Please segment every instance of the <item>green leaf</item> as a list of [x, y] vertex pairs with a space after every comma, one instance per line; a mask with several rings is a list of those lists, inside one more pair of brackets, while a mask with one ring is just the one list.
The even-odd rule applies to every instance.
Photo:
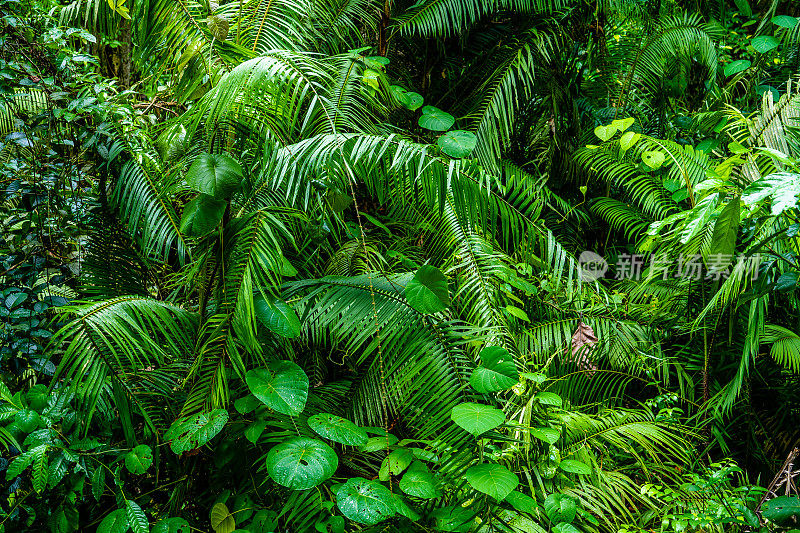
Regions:
[[362, 446], [366, 444], [368, 440], [366, 431], [352, 422], [341, 417], [326, 413], [321, 413], [308, 418], [308, 425], [317, 434], [332, 441], [347, 445], [356, 446]]
[[634, 124], [635, 118], [630, 117], [623, 119], [616, 119], [611, 122], [611, 126], [615, 127], [619, 132], [624, 132]]
[[34, 456], [32, 469], [33, 483], [33, 487], [36, 492], [40, 494], [46, 489], [49, 474], [48, 469], [47, 450], [48, 446], [47, 444], [43, 444], [32, 450]]
[[559, 463], [559, 467], [566, 472], [572, 473], [580, 475], [588, 475], [592, 473], [592, 468], [588, 465], [580, 461], [571, 459], [564, 459]]
[[14, 420], [22, 432], [29, 433], [35, 430], [39, 425], [41, 419], [38, 413], [30, 409], [23, 409], [16, 412], [14, 416]]
[[535, 499], [527, 494], [514, 490], [512, 491], [506, 496], [505, 501], [512, 505], [517, 511], [524, 512], [531, 514], [535, 514], [537, 510], [537, 504]]
[[439, 269], [429, 265], [425, 265], [418, 269], [412, 280], [409, 281], [405, 288], [405, 296], [411, 307], [423, 314], [430, 314], [442, 311], [450, 305], [450, 299], [447, 279]]
[[377, 91], [380, 89], [380, 72], [377, 70], [369, 69], [365, 69], [363, 73], [362, 82]]
[[445, 131], [452, 127], [455, 121], [454, 117], [450, 114], [433, 106], [428, 106], [422, 107], [422, 114], [418, 120], [419, 126], [432, 131]]
[[234, 405], [235, 409], [241, 414], [247, 414], [253, 411], [263, 404], [252, 394], [248, 394], [247, 396], [242, 397], [235, 400]]
[[274, 411], [291, 416], [298, 416], [303, 410], [308, 396], [309, 382], [307, 375], [298, 365], [290, 361], [281, 360], [269, 362], [265, 368], [248, 371], [246, 375], [246, 382], [253, 395]]
[[501, 501], [512, 491], [519, 485], [519, 479], [517, 475], [510, 471], [504, 466], [492, 463], [485, 463], [469, 467], [465, 474], [466, 480], [473, 488], [498, 500]]
[[571, 524], [565, 522], [557, 523], [553, 530], [554, 533], [582, 533], [576, 527]]
[[237, 161], [227, 154], [213, 154], [203, 153], [196, 158], [188, 170], [186, 177], [187, 184], [194, 190], [211, 196], [219, 200], [228, 198], [240, 190], [244, 174], [242, 168]]
[[739, 226], [740, 208], [740, 200], [739, 196], [735, 196], [723, 209], [716, 221], [713, 234], [710, 250], [712, 256], [719, 254], [722, 256], [730, 257], [734, 254], [735, 250]]
[[512, 305], [508, 305], [504, 308], [507, 312], [516, 318], [521, 320], [525, 322], [531, 322], [526, 312], [519, 308]]
[[568, 496], [557, 493], [547, 495], [543, 505], [548, 518], [552, 523], [565, 522], [569, 523], [574, 520], [577, 510], [577, 506], [575, 500]]
[[314, 439], [302, 437], [293, 437], [274, 447], [268, 452], [266, 464], [269, 473], [273, 480], [282, 485], [295, 490], [303, 490], [313, 487], [330, 478], [335, 472], [338, 467], [338, 458], [334, 450], [324, 442]]
[[410, 101], [409, 93], [405, 91], [403, 87], [396, 85], [391, 85], [390, 88], [392, 94], [401, 106], [408, 108]]
[[465, 533], [469, 531], [474, 522], [475, 512], [469, 508], [458, 506], [447, 506], [434, 509], [430, 514], [434, 521], [434, 528], [440, 531], [458, 533]]
[[771, 199], [771, 214], [776, 217], [789, 209], [796, 207], [800, 193], [800, 174], [784, 172], [779, 172], [764, 177], [749, 184], [742, 193], [742, 202], [751, 209], [757, 204], [766, 199]]
[[774, 17], [771, 19], [772, 23], [776, 25], [784, 28], [791, 29], [795, 27], [800, 19], [796, 17], [784, 15], [780, 15]]
[[217, 409], [207, 413], [199, 413], [176, 420], [164, 435], [165, 440], [171, 443], [171, 448], [173, 452], [179, 455], [187, 451], [203, 446], [217, 435], [228, 421], [228, 413], [222, 409]]
[[418, 109], [422, 106], [424, 102], [424, 98], [419, 94], [415, 92], [408, 92], [406, 93], [409, 102], [407, 106], [408, 110], [414, 111]]
[[392, 493], [385, 487], [377, 482], [355, 477], [334, 489], [338, 508], [343, 515], [349, 519], [362, 524], [373, 525], [383, 520], [395, 516], [396, 508]]
[[762, 516], [775, 523], [781, 525], [788, 523], [794, 517], [800, 517], [800, 496], [780, 496], [767, 500], [762, 507]]
[[414, 460], [414, 455], [411, 450], [403, 448], [395, 449], [389, 454], [385, 460], [389, 470], [392, 474], [397, 475], [403, 472]]
[[136, 475], [141, 475], [153, 464], [153, 458], [152, 449], [147, 445], [138, 445], [130, 452], [125, 455], [125, 465], [128, 471]]
[[133, 533], [149, 533], [149, 523], [145, 514], [138, 504], [130, 500], [126, 500], [125, 505], [126, 514], [128, 521], [128, 523]]
[[732, 62], [725, 65], [723, 69], [724, 75], [727, 77], [738, 73], [743, 71], [747, 69], [751, 66], [751, 62], [748, 60], [737, 60]]
[[666, 157], [664, 153], [660, 151], [646, 151], [642, 153], [642, 159], [645, 164], [649, 167], [653, 169], [657, 169], [661, 167], [664, 162]]
[[267, 421], [264, 419], [258, 419], [249, 425], [245, 430], [245, 436], [252, 444], [256, 444], [259, 438], [263, 432], [267, 425]]
[[253, 302], [257, 319], [272, 332], [286, 338], [294, 338], [300, 335], [301, 329], [301, 324], [293, 308], [283, 300], [277, 299], [271, 302], [258, 294], [254, 297]]
[[399, 483], [399, 488], [408, 495], [424, 499], [438, 498], [441, 494], [436, 483], [434, 476], [429, 472], [427, 467], [421, 461], [414, 461]]
[[223, 200], [218, 200], [211, 196], [205, 194], [201, 194], [188, 203], [184, 208], [180, 224], [180, 231], [185, 235], [192, 237], [198, 237], [207, 234], [215, 229], [221, 221], [228, 203]]
[[485, 405], [469, 402], [456, 405], [451, 412], [451, 418], [456, 424], [470, 433], [477, 436], [502, 424], [505, 420], [505, 416], [502, 410]]
[[230, 512], [227, 506], [221, 502], [217, 502], [212, 508], [210, 515], [211, 526], [216, 533], [232, 533], [236, 528], [235, 518]]
[[482, 365], [474, 369], [470, 377], [470, 385], [477, 391], [481, 393], [489, 393], [509, 389], [518, 383], [519, 375], [512, 357], [507, 350], [499, 346], [491, 346], [483, 349], [479, 355]]
[[446, 133], [438, 138], [437, 143], [444, 153], [454, 158], [463, 158], [469, 155], [475, 149], [477, 142], [477, 138], [474, 133], [463, 130], [454, 130]]
[[775, 289], [781, 292], [787, 292], [793, 290], [798, 287], [798, 280], [800, 277], [797, 272], [788, 272], [779, 276], [775, 284]]
[[549, 444], [553, 444], [558, 441], [560, 437], [560, 433], [556, 430], [548, 427], [543, 427], [539, 428], [532, 428], [529, 433], [536, 438], [545, 442]]
[[117, 509], [108, 514], [101, 522], [97, 529], [97, 533], [124, 533], [128, 531], [129, 525], [127, 514], [125, 509]]
[[550, 392], [543, 391], [541, 392], [537, 392], [533, 398], [543, 405], [549, 405], [557, 407], [561, 407], [563, 403], [561, 397], [554, 393]]
[[607, 141], [611, 139], [616, 133], [618, 131], [616, 126], [612, 125], [600, 125], [602, 126], [597, 126], [594, 130], [595, 135], [603, 141]]
[[31, 408], [36, 411], [42, 411], [49, 405], [50, 395], [47, 386], [38, 383], [29, 389], [25, 396]]
[[91, 491], [93, 496], [96, 501], [99, 501], [103, 494], [105, 490], [105, 472], [103, 467], [99, 466], [95, 470], [92, 475], [91, 482]]
[[757, 52], [762, 53], [766, 53], [774, 49], [779, 45], [779, 41], [774, 36], [759, 36], [752, 39], [751, 43], [753, 47]]
[[621, 148], [626, 151], [636, 144], [641, 137], [641, 134], [632, 131], [628, 131], [623, 134], [619, 140]]
[[155, 524], [151, 530], [151, 533], [190, 533], [191, 529], [189, 524], [185, 519], [177, 517], [162, 519]]

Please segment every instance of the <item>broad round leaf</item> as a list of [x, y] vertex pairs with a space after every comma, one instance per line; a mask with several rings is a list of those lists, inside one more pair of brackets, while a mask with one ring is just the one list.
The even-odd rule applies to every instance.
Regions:
[[470, 377], [470, 385], [480, 393], [489, 393], [509, 389], [518, 383], [519, 375], [512, 357], [507, 350], [499, 346], [490, 346], [483, 349], [479, 355], [482, 364], [473, 371]]
[[512, 491], [506, 496], [505, 501], [511, 504], [516, 509], [519, 511], [534, 514], [537, 510], [537, 504], [534, 498], [521, 492], [515, 490]]
[[403, 516], [408, 518], [413, 521], [417, 521], [421, 519], [421, 515], [420, 515], [407, 504], [399, 494], [393, 492], [392, 496], [396, 512]]
[[224, 200], [218, 200], [211, 196], [205, 194], [201, 194], [186, 204], [183, 211], [180, 224], [180, 231], [187, 236], [198, 237], [207, 234], [216, 228], [219, 224], [224, 214], [227, 204]]
[[26, 398], [31, 408], [36, 411], [41, 411], [49, 405], [50, 395], [47, 386], [41, 384], [37, 384], [30, 388], [26, 394]]
[[419, 461], [415, 461], [404, 475], [399, 484], [399, 488], [405, 493], [411, 496], [426, 499], [436, 498], [440, 496], [435, 479], [424, 464]]
[[338, 458], [334, 450], [323, 442], [315, 439], [300, 437], [294, 437], [272, 448], [268, 453], [266, 465], [269, 473], [273, 480], [282, 485], [295, 490], [304, 490], [315, 486], [331, 477], [338, 467]]
[[752, 45], [755, 50], [760, 53], [765, 53], [771, 51], [779, 45], [779, 41], [773, 36], [763, 35], [765, 36], [759, 36], [754, 38], [751, 42]]
[[468, 483], [476, 490], [501, 501], [512, 491], [519, 485], [519, 477], [504, 466], [492, 463], [485, 463], [470, 467], [465, 473], [465, 477]]
[[616, 125], [605, 125], [597, 126], [594, 130], [595, 135], [603, 141], [607, 141], [611, 139], [615, 135], [618, 130]]
[[665, 153], [658, 151], [646, 151], [642, 153], [642, 159], [647, 166], [653, 169], [658, 169], [662, 165], [665, 160]]
[[402, 87], [397, 85], [393, 85], [389, 87], [392, 93], [392, 94], [401, 106], [408, 108], [410, 101], [409, 93]]
[[408, 283], [405, 288], [405, 296], [412, 308], [424, 314], [429, 314], [442, 311], [449, 306], [450, 300], [447, 279], [439, 269], [429, 265], [425, 265], [418, 269], [413, 278]]
[[137, 475], [143, 474], [153, 463], [153, 458], [152, 449], [147, 445], [138, 445], [130, 452], [125, 455], [125, 465], [128, 471]]
[[230, 25], [229, 21], [224, 17], [220, 15], [210, 15], [207, 20], [207, 24], [210, 32], [217, 41], [224, 41], [228, 36]]
[[259, 321], [271, 331], [286, 338], [294, 338], [300, 335], [301, 329], [300, 322], [293, 308], [288, 304], [282, 300], [278, 299], [271, 301], [267, 300], [259, 294], [255, 296], [253, 301], [256, 315]]
[[22, 409], [17, 411], [14, 417], [15, 422], [22, 432], [28, 433], [32, 432], [38, 427], [40, 420], [40, 415], [36, 412], [30, 409]]
[[151, 533], [190, 533], [191, 529], [189, 524], [184, 518], [174, 517], [160, 520], [155, 524], [151, 530]]
[[377, 482], [358, 477], [349, 479], [349, 480], [336, 488], [335, 493], [338, 508], [343, 515], [349, 519], [362, 524], [373, 525], [396, 514], [396, 508], [392, 493], [385, 487]]
[[430, 517], [434, 519], [434, 526], [436, 530], [441, 531], [457, 533], [465, 533], [470, 530], [474, 522], [475, 512], [468, 507], [454, 506], [448, 506], [435, 509], [430, 513]]
[[292, 362], [282, 360], [280, 361], [271, 361], [265, 368], [248, 371], [246, 375], [246, 382], [253, 395], [274, 411], [291, 416], [296, 416], [300, 414], [305, 406], [308, 394], [309, 382], [307, 375], [298, 365]]
[[242, 168], [237, 161], [227, 154], [214, 154], [202, 153], [195, 159], [186, 175], [186, 182], [194, 190], [214, 197], [219, 200], [228, 198], [240, 189], [244, 174]]
[[308, 418], [307, 422], [310, 428], [319, 435], [332, 441], [347, 445], [358, 446], [366, 445], [368, 438], [366, 431], [352, 422], [341, 417], [326, 413], [321, 413]]
[[773, 24], [789, 29], [794, 28], [798, 23], [799, 19], [796, 17], [784, 15], [780, 15], [772, 18], [771, 20]]
[[738, 73], [743, 71], [747, 69], [751, 66], [751, 62], [748, 60], [737, 60], [732, 62], [725, 65], [723, 71], [725, 76], [730, 76]]
[[477, 137], [472, 132], [461, 130], [454, 130], [446, 133], [438, 138], [437, 143], [444, 153], [454, 158], [463, 158], [469, 155], [475, 149], [477, 141]]
[[101, 522], [97, 529], [97, 533], [124, 533], [128, 531], [129, 527], [129, 523], [125, 509], [118, 509], [108, 514]]
[[762, 515], [769, 520], [778, 524], [788, 523], [793, 517], [800, 517], [800, 496], [779, 496], [766, 501], [762, 508]]
[[558, 441], [560, 437], [560, 433], [556, 430], [548, 427], [543, 427], [539, 428], [532, 428], [529, 433], [536, 438], [545, 442], [549, 444], [553, 444]]
[[215, 533], [232, 533], [236, 528], [235, 518], [224, 503], [218, 502], [213, 507], [210, 514], [211, 525]]
[[424, 106], [422, 109], [422, 114], [418, 120], [419, 126], [432, 131], [446, 131], [451, 127], [452, 127], [455, 121], [454, 117], [450, 114], [433, 106]]
[[631, 148], [641, 138], [641, 134], [631, 131], [626, 131], [621, 137], [619, 141], [620, 145], [623, 150], [627, 150]]
[[547, 496], [543, 504], [546, 514], [550, 521], [555, 523], [562, 522], [573, 522], [577, 511], [577, 506], [574, 499], [565, 495], [559, 493], [555, 493]]
[[571, 459], [564, 459], [559, 463], [559, 467], [566, 472], [572, 473], [580, 475], [588, 475], [592, 473], [592, 468], [588, 465], [580, 461]]
[[251, 394], [247, 394], [249, 395], [242, 397], [235, 400], [234, 405], [235, 409], [241, 414], [247, 414], [253, 411], [262, 405], [263, 405], [256, 397]]
[[581, 533], [580, 530], [571, 524], [565, 522], [557, 523], [553, 530], [554, 533]]
[[561, 406], [563, 402], [562, 398], [558, 395], [554, 393], [550, 392], [543, 391], [541, 392], [537, 392], [534, 397], [538, 402], [544, 405], [549, 405], [557, 407]]
[[459, 426], [476, 436], [495, 428], [505, 421], [505, 416], [502, 410], [485, 405], [469, 402], [456, 405], [451, 412], [451, 419]]
[[406, 94], [408, 98], [409, 102], [407, 106], [408, 110], [414, 111], [418, 109], [422, 106], [424, 102], [424, 98], [418, 93], [414, 92], [407, 92]]
[[200, 413], [176, 420], [165, 433], [165, 440], [171, 443], [171, 448], [173, 452], [180, 455], [185, 452], [204, 445], [217, 435], [228, 421], [228, 413], [222, 409], [217, 409], [207, 413]]

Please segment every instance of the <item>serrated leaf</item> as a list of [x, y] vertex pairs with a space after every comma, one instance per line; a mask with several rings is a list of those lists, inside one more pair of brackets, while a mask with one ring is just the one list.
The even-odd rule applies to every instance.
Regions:
[[145, 514], [138, 504], [130, 500], [126, 500], [125, 507], [126, 514], [128, 521], [128, 523], [133, 533], [149, 533], [149, 523]]
[[454, 130], [446, 133], [437, 139], [437, 144], [446, 155], [455, 158], [463, 158], [469, 155], [475, 149], [477, 142], [477, 138], [474, 133], [463, 130]]
[[228, 198], [240, 190], [244, 174], [242, 168], [237, 161], [227, 154], [213, 154], [203, 153], [196, 158], [188, 170], [186, 177], [186, 182], [192, 189], [220, 200]]
[[465, 474], [466, 481], [475, 489], [494, 498], [499, 501], [504, 500], [507, 495], [519, 485], [519, 477], [504, 466], [492, 463], [485, 463], [469, 467]]
[[419, 117], [418, 122], [419, 126], [432, 131], [446, 131], [451, 127], [452, 127], [455, 121], [454, 117], [450, 114], [433, 106], [428, 106], [422, 107], [422, 115]]
[[298, 416], [304, 408], [308, 396], [309, 382], [307, 375], [298, 365], [290, 361], [281, 360], [269, 362], [265, 368], [248, 371], [246, 375], [246, 382], [253, 395], [270, 408], [280, 413], [292, 416]]
[[507, 350], [499, 346], [491, 346], [483, 349], [479, 355], [481, 365], [473, 371], [470, 377], [470, 384], [477, 392], [488, 393], [509, 389], [518, 383], [519, 375], [512, 357]]
[[477, 436], [502, 424], [505, 420], [505, 415], [501, 410], [486, 405], [468, 402], [457, 405], [451, 410], [451, 418], [456, 424], [470, 433]]
[[47, 451], [48, 445], [42, 445], [36, 447], [33, 451], [33, 464], [32, 468], [33, 486], [34, 490], [38, 493], [41, 494], [47, 486], [48, 476], [48, 470]]
[[212, 508], [210, 516], [211, 525], [215, 532], [216, 533], [232, 533], [236, 528], [236, 524], [234, 516], [230, 512], [225, 504], [221, 502], [217, 502]]
[[142, 474], [152, 465], [153, 461], [152, 449], [147, 445], [138, 445], [130, 452], [125, 455], [125, 465], [129, 472], [138, 475]]
[[356, 477], [335, 488], [335, 494], [338, 508], [345, 517], [356, 522], [367, 525], [373, 525], [383, 520], [395, 516], [396, 508], [392, 493], [385, 487], [377, 482]]
[[421, 461], [414, 461], [399, 483], [399, 488], [408, 495], [424, 499], [438, 498], [441, 494], [437, 487], [435, 479], [426, 466]]
[[352, 422], [341, 417], [327, 413], [321, 413], [308, 418], [308, 423], [309, 426], [314, 432], [323, 437], [338, 443], [354, 446], [362, 446], [366, 444], [368, 440], [366, 431]]
[[564, 459], [559, 463], [559, 467], [566, 472], [572, 473], [580, 475], [588, 475], [592, 473], [592, 468], [588, 465], [580, 461], [571, 459]]
[[129, 523], [125, 509], [118, 509], [108, 514], [101, 522], [97, 529], [97, 533], [124, 533], [128, 531], [129, 527]]
[[439, 269], [429, 265], [425, 265], [418, 269], [413, 278], [409, 281], [404, 290], [405, 296], [411, 307], [423, 314], [430, 314], [442, 311], [450, 305], [450, 299], [447, 279]]
[[173, 452], [179, 455], [185, 452], [204, 445], [217, 435], [228, 421], [228, 413], [222, 409], [217, 409], [207, 413], [199, 413], [174, 421], [164, 436], [165, 440], [171, 443], [171, 448]]
[[256, 315], [259, 321], [271, 331], [286, 338], [294, 338], [300, 335], [301, 329], [301, 324], [293, 308], [283, 300], [277, 299], [269, 301], [259, 294], [254, 297], [253, 301]]
[[267, 470], [274, 481], [293, 490], [304, 490], [315, 486], [331, 477], [338, 467], [338, 458], [335, 452], [330, 446], [319, 440], [301, 437], [294, 437], [272, 448], [267, 455]]

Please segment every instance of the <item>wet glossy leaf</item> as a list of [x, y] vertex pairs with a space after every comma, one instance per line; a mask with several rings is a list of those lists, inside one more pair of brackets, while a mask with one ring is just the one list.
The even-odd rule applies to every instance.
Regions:
[[519, 485], [519, 477], [504, 466], [492, 463], [485, 463], [469, 467], [465, 474], [465, 478], [473, 488], [500, 501], [504, 499], [512, 491]]
[[380, 483], [357, 477], [349, 480], [335, 489], [335, 494], [338, 508], [343, 515], [349, 519], [362, 524], [373, 525], [396, 514], [396, 508], [392, 493]]
[[352, 422], [341, 417], [326, 413], [321, 413], [308, 418], [308, 424], [311, 429], [319, 435], [327, 439], [343, 444], [354, 446], [362, 446], [366, 444], [368, 440], [366, 431]]
[[274, 481], [293, 490], [304, 490], [315, 486], [331, 477], [338, 467], [338, 458], [334, 450], [324, 442], [314, 439], [302, 437], [294, 437], [272, 448], [268, 453], [266, 463], [268, 472]]
[[457, 405], [453, 408], [451, 414], [451, 419], [459, 426], [476, 436], [477, 436], [502, 424], [505, 420], [505, 416], [502, 410], [485, 405], [469, 402]]
[[307, 375], [297, 364], [289, 361], [271, 361], [265, 368], [248, 371], [246, 375], [246, 382], [252, 394], [270, 408], [280, 413], [292, 416], [296, 416], [300, 414], [305, 406], [308, 394], [309, 382]]

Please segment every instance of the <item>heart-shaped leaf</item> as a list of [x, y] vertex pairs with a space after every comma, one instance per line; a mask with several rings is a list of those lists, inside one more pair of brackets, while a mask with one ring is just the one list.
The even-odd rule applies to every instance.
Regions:
[[425, 265], [418, 269], [413, 278], [408, 283], [405, 288], [405, 296], [412, 308], [424, 314], [429, 314], [442, 311], [448, 307], [450, 303], [450, 299], [447, 279], [439, 269], [429, 265]]
[[334, 489], [338, 508], [343, 515], [349, 519], [362, 524], [373, 525], [395, 515], [396, 507], [392, 493], [380, 483], [359, 477], [355, 477]]
[[483, 349], [479, 355], [482, 364], [471, 373], [470, 384], [477, 392], [488, 393], [509, 389], [518, 383], [519, 375], [512, 357], [507, 350], [499, 346], [490, 346]]
[[748, 60], [737, 60], [732, 62], [725, 65], [723, 71], [725, 76], [730, 76], [738, 73], [743, 71], [747, 69], [751, 66], [751, 62]]
[[97, 529], [97, 533], [124, 533], [128, 531], [129, 525], [127, 515], [125, 509], [117, 509], [108, 514], [101, 522]]
[[773, 36], [766, 35], [762, 36], [759, 36], [752, 39], [751, 43], [753, 47], [757, 52], [762, 53], [766, 53], [770, 51], [779, 46], [779, 41]]
[[571, 524], [565, 522], [557, 523], [553, 530], [554, 533], [581, 533], [580, 530]]
[[399, 104], [404, 107], [408, 108], [410, 101], [409, 93], [402, 87], [397, 85], [391, 85], [390, 88], [392, 94]]
[[368, 440], [366, 431], [352, 422], [341, 417], [326, 413], [321, 413], [308, 418], [308, 424], [311, 429], [319, 435], [332, 441], [347, 445], [356, 446], [362, 446], [366, 444]]
[[558, 441], [560, 437], [560, 433], [556, 430], [551, 428], [545, 427], [539, 428], [532, 428], [530, 431], [530, 435], [549, 444], [553, 444]]
[[588, 465], [580, 461], [571, 459], [564, 459], [559, 463], [559, 467], [566, 472], [573, 473], [580, 475], [588, 475], [592, 473], [592, 468]]
[[152, 449], [147, 445], [138, 445], [130, 452], [125, 455], [125, 465], [128, 471], [137, 475], [141, 475], [152, 465], [153, 461]]
[[438, 498], [441, 494], [437, 487], [434, 476], [429, 472], [427, 467], [421, 461], [414, 461], [399, 483], [399, 488], [405, 493], [411, 496], [425, 499]]
[[612, 121], [611, 126], [615, 127], [619, 132], [624, 132], [634, 124], [635, 118], [630, 117], [623, 119], [617, 119]]
[[621, 137], [619, 141], [621, 148], [625, 151], [629, 149], [636, 144], [641, 137], [641, 134], [631, 131], [626, 131]]
[[315, 439], [300, 437], [294, 437], [274, 447], [269, 451], [266, 462], [267, 470], [274, 481], [293, 490], [304, 490], [315, 486], [330, 478], [335, 472], [338, 467], [338, 458], [334, 450], [323, 442]]
[[450, 114], [433, 106], [424, 106], [422, 109], [422, 114], [418, 120], [419, 126], [432, 131], [445, 131], [452, 127], [455, 121], [454, 117]]
[[438, 138], [437, 143], [444, 153], [454, 158], [463, 158], [469, 155], [476, 147], [477, 139], [474, 133], [463, 130], [454, 130], [446, 133]]
[[211, 196], [219, 200], [226, 199], [240, 190], [244, 174], [242, 168], [237, 161], [227, 154], [214, 154], [202, 153], [195, 159], [186, 175], [186, 182], [192, 189]]
[[602, 126], [597, 126], [594, 130], [595, 135], [603, 141], [607, 141], [611, 139], [616, 133], [618, 131], [616, 126], [612, 125], [600, 125]]
[[253, 297], [253, 302], [257, 319], [272, 332], [286, 338], [294, 338], [300, 335], [301, 329], [301, 324], [293, 308], [283, 300], [277, 299], [270, 301], [258, 294]]
[[659, 151], [646, 151], [642, 153], [642, 159], [647, 166], [653, 169], [659, 169], [664, 162], [666, 157], [664, 153]]
[[475, 436], [477, 436], [487, 431], [495, 428], [505, 421], [505, 416], [502, 410], [485, 405], [469, 402], [456, 405], [451, 412], [451, 418], [456, 424]]
[[248, 371], [245, 377], [248, 387], [254, 396], [270, 408], [280, 413], [292, 416], [296, 416], [300, 414], [305, 406], [308, 394], [309, 382], [307, 375], [298, 365], [290, 361], [282, 360], [278, 361], [271, 361], [265, 368]]
[[511, 504], [513, 507], [519, 511], [532, 514], [536, 513], [537, 509], [536, 500], [532, 497], [519, 491], [513, 490], [506, 496], [505, 501]]
[[228, 421], [228, 413], [222, 409], [217, 409], [207, 413], [199, 413], [176, 420], [165, 433], [165, 440], [171, 443], [171, 449], [178, 455], [204, 445], [217, 435]]
[[223, 200], [218, 200], [211, 196], [205, 194], [201, 194], [186, 204], [183, 211], [180, 224], [180, 231], [185, 235], [192, 237], [198, 237], [207, 234], [216, 228], [222, 219], [227, 206], [227, 202]]
[[543, 505], [548, 518], [552, 523], [565, 522], [569, 523], [574, 520], [577, 510], [577, 506], [575, 500], [568, 496], [558, 493], [547, 495]]
[[218, 502], [212, 508], [210, 516], [211, 525], [215, 533], [232, 533], [236, 528], [235, 518], [224, 503]]
[[407, 92], [406, 94], [408, 98], [408, 105], [406, 106], [409, 110], [414, 111], [418, 109], [422, 106], [424, 102], [424, 98], [419, 94], [415, 92]]
[[498, 500], [501, 501], [512, 491], [519, 485], [519, 477], [504, 466], [492, 463], [485, 463], [469, 467], [465, 474], [466, 480], [473, 488]]

